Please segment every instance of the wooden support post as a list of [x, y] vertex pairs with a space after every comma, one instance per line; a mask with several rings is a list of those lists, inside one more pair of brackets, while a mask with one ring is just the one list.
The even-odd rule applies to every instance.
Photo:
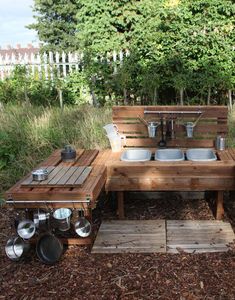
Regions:
[[217, 220], [221, 220], [224, 214], [224, 210], [223, 203], [224, 192], [222, 191], [217, 191], [216, 207], [216, 218]]
[[117, 193], [118, 207], [118, 211], [117, 211], [119, 219], [123, 219], [125, 218], [124, 211], [124, 192], [122, 191], [118, 191]]

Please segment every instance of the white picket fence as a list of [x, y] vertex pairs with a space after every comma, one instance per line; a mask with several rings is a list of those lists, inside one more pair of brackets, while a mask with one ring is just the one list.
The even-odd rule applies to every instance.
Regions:
[[[77, 71], [83, 69], [83, 54], [76, 52], [73, 53], [69, 52], [68, 53], [62, 52], [63, 53], [55, 52], [56, 53], [50, 52], [41, 54], [37, 53], [37, 54], [32, 53], [30, 54], [26, 53], [22, 54], [15, 53], [3, 55], [0, 54], [0, 80], [3, 80], [10, 75], [16, 66], [25, 66], [28, 74], [30, 74], [33, 76], [37, 76], [46, 80], [53, 80], [56, 73], [59, 78], [65, 78], [67, 75], [75, 70]], [[117, 70], [117, 62], [122, 63], [124, 57], [130, 55], [128, 50], [118, 52], [114, 51], [106, 55], [108, 56], [97, 59], [101, 64], [105, 59], [109, 63], [115, 62], [113, 67], [115, 73]]]

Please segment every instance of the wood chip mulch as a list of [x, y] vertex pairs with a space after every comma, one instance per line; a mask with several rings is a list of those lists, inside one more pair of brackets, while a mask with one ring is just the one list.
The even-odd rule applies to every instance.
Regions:
[[[189, 300], [203, 299], [212, 300], [235, 300], [235, 249], [233, 245], [228, 252], [222, 253], [190, 254], [183, 253], [177, 254], [96, 254], [91, 255], [88, 248], [84, 247], [72, 246], [66, 250], [61, 260], [54, 266], [43, 265], [36, 256], [33, 248], [30, 255], [21, 262], [12, 262], [6, 257], [4, 247], [8, 238], [15, 234], [13, 223], [15, 212], [10, 209], [0, 208], [0, 299], [20, 299], [24, 300], [37, 299], [92, 299], [96, 300], [103, 299], [161, 299], [166, 300], [170, 299]], [[170, 194], [162, 199], [134, 200], [130, 197], [126, 200], [125, 205], [128, 219], [155, 219], [159, 218], [170, 219], [214, 219], [211, 209], [213, 205], [212, 200], [183, 200], [178, 194]], [[225, 203], [225, 220], [230, 222], [235, 230], [235, 198], [227, 196]], [[100, 217], [107, 219], [116, 218], [115, 214], [108, 203], [103, 203], [95, 215], [95, 223], [99, 225]]]

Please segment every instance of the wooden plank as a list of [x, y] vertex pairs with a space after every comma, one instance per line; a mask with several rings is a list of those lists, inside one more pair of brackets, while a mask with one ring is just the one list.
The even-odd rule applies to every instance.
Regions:
[[153, 111], [160, 111], [158, 112], [165, 111], [195, 111], [195, 112], [199, 111], [203, 111], [203, 117], [215, 116], [223, 118], [226, 118], [228, 112], [228, 108], [225, 106], [114, 106], [112, 109], [113, 117], [127, 117], [135, 115], [136, 117], [139, 115], [144, 118], [144, 110]]
[[166, 225], [167, 231], [167, 252], [171, 253], [175, 253], [183, 251], [188, 252], [202, 253], [207, 252], [211, 252], [226, 251], [229, 249], [228, 244], [235, 242], [235, 236], [231, 226], [229, 223], [225, 223], [221, 221], [207, 220], [199, 220], [195, 221], [189, 220], [168, 220]]
[[82, 167], [77, 167], [77, 169], [71, 176], [67, 181], [65, 184], [68, 185], [74, 185], [77, 180], [82, 173], [85, 169], [86, 167], [84, 166]]
[[48, 179], [40, 182], [40, 185], [43, 186], [47, 185], [60, 171], [63, 167], [64, 166], [58, 166], [54, 168], [54, 169], [50, 174], [50, 176], [48, 176]]
[[[207, 148], [213, 148], [214, 146], [214, 139], [197, 140], [191, 139], [187, 139], [183, 138], [185, 139], [179, 139], [171, 140], [167, 142], [167, 147], [179, 147], [190, 148], [190, 147], [194, 148], [198, 147], [198, 148], [202, 147]], [[127, 140], [127, 147], [153, 147], [157, 148], [159, 139], [149, 138], [130, 138], [128, 139]]]
[[58, 180], [57, 185], [63, 185], [67, 182], [77, 169], [77, 167], [72, 166], [72, 168], [71, 166], [60, 180], [59, 178], [59, 182]]
[[62, 178], [63, 178], [64, 174], [68, 171], [69, 167], [63, 167], [62, 165], [62, 167], [59, 171], [48, 183], [48, 185], [53, 186], [51, 185], [56, 185], [58, 181]]
[[224, 194], [223, 191], [217, 191], [216, 207], [216, 218], [217, 220], [221, 220], [224, 214], [224, 210], [223, 203]]
[[82, 185], [85, 181], [89, 175], [92, 169], [92, 167], [86, 167], [84, 170], [75, 182], [74, 184], [77, 185]]
[[113, 178], [108, 177], [106, 184], [106, 190], [109, 191], [212, 191], [216, 190], [220, 191], [229, 190], [233, 190], [235, 186], [234, 178], [215, 178], [211, 177], [209, 178], [205, 176], [204, 178], [169, 178], [165, 177], [161, 178], [150, 178], [140, 177], [136, 178], [132, 177], [124, 178]]
[[117, 194], [118, 207], [118, 211], [117, 211], [119, 219], [124, 219], [125, 215], [124, 210], [124, 192], [122, 191], [118, 191]]
[[[213, 124], [209, 124], [201, 122], [201, 123], [197, 125], [194, 129], [194, 134], [197, 133], [215, 133], [220, 132], [227, 133], [228, 131], [228, 126], [225, 124], [221, 125]], [[134, 124], [122, 123], [118, 123], [118, 128], [120, 133], [126, 134], [130, 133], [130, 135], [134, 133], [140, 133], [147, 136], [148, 133], [146, 125], [138, 123]], [[175, 124], [174, 127], [175, 134], [183, 132], [182, 133], [186, 134], [185, 126]], [[160, 130], [160, 128], [159, 127], [158, 130], [158, 134]], [[166, 129], [164, 125], [164, 127], [164, 132]]]
[[[32, 171], [29, 175], [28, 173], [28, 177], [20, 184], [24, 186], [25, 184], [25, 186], [33, 184], [35, 185], [39, 185], [40, 182], [36, 181], [33, 181]], [[48, 174], [52, 174], [50, 173], [56, 168], [53, 166], [49, 166], [45, 168], [48, 172]], [[33, 169], [36, 170], [38, 169]]]
[[75, 166], [89, 166], [95, 159], [99, 152], [98, 150], [85, 150], [81, 156], [74, 165]]
[[166, 241], [165, 220], [131, 220], [124, 220], [123, 223], [119, 220], [113, 220], [111, 221], [103, 221], [101, 225], [92, 249], [92, 253], [143, 253], [162, 252], [166, 252]]

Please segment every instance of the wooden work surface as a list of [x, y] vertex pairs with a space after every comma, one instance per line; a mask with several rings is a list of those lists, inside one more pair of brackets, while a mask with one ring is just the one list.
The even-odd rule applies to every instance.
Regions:
[[[121, 153], [111, 153], [108, 160], [106, 161], [107, 173], [106, 190], [111, 191], [165, 191], [169, 190], [188, 191], [202, 191], [213, 190], [218, 191], [235, 190], [235, 149], [229, 149], [224, 151], [217, 151], [218, 160], [210, 162], [194, 162], [190, 161], [170, 162], [151, 161], [141, 162], [125, 162], [120, 160]], [[150, 150], [154, 151], [157, 149], [152, 149]]]
[[[43, 208], [47, 207], [54, 208], [65, 207], [86, 209], [95, 207], [97, 199], [106, 182], [106, 168], [104, 164], [108, 155], [111, 155], [109, 150], [100, 152], [97, 150], [87, 150], [77, 149], [77, 157], [75, 162], [67, 163], [61, 161], [60, 154], [60, 150], [57, 150], [52, 154], [36, 168], [49, 166], [60, 167], [79, 167], [83, 166], [88, 167], [88, 166], [92, 167], [91, 173], [81, 187], [44, 187], [36, 186], [30, 187], [22, 186], [22, 184], [29, 175], [27, 175], [5, 193], [5, 199], [7, 200], [12, 199], [15, 208]], [[71, 201], [77, 201], [76, 203], [72, 203]], [[49, 203], [50, 200], [53, 203]], [[46, 203], [47, 199], [48, 203]]]
[[78, 187], [84, 184], [85, 181], [88, 177], [92, 169], [92, 167], [83, 166], [77, 167], [79, 166], [47, 166], [43, 168], [48, 171], [48, 177], [46, 180], [40, 181], [35, 181], [34, 182], [33, 177], [30, 173], [29, 175], [21, 184], [22, 186], [33, 187], [46, 187], [44, 188], [51, 187]]

